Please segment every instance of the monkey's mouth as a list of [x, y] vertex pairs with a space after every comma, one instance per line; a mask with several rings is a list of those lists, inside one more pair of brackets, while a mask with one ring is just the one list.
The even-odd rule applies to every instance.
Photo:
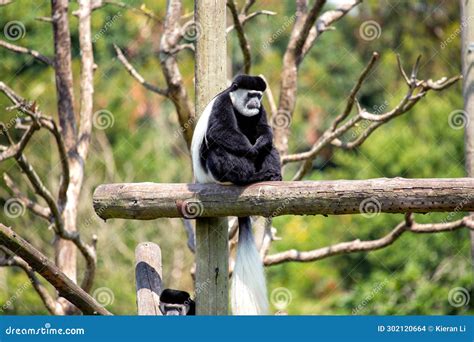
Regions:
[[260, 105], [260, 101], [258, 99], [254, 98], [249, 100], [246, 107], [249, 109], [259, 109]]

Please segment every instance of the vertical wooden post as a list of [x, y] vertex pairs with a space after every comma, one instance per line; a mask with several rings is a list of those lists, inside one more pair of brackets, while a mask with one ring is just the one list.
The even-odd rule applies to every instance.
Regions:
[[[465, 166], [468, 177], [474, 177], [474, 69], [473, 71], [474, 63], [474, 1], [460, 1], [461, 5], [461, 17], [462, 39], [462, 62], [463, 84], [464, 110], [467, 117], [464, 118], [465, 126]], [[470, 230], [471, 248], [471, 253], [472, 263], [474, 266], [474, 231]]]
[[[197, 315], [228, 315], [228, 233], [227, 220], [222, 218], [203, 218], [196, 221], [196, 307]], [[226, 88], [226, 1], [220, 0], [195, 0], [195, 22], [198, 35], [196, 46], [195, 77], [196, 97], [196, 114], [200, 115], [205, 107], [215, 95]]]
[[162, 266], [161, 249], [157, 244], [150, 242], [139, 243], [135, 251], [135, 260], [136, 258], [135, 271], [138, 315], [162, 315], [159, 306], [162, 289]]

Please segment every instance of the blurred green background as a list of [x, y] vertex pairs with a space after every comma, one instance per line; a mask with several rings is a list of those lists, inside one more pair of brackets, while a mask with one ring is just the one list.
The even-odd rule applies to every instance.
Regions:
[[[153, 84], [164, 85], [157, 54], [162, 27], [159, 23], [127, 10], [109, 6], [93, 12], [93, 32], [97, 34], [112, 17], [119, 17], [94, 43], [94, 53], [96, 62], [94, 111], [107, 110], [113, 114], [114, 126], [94, 130], [79, 211], [78, 227], [84, 236], [98, 235], [98, 267], [95, 288], [109, 288], [114, 300], [106, 307], [115, 314], [136, 314], [134, 279], [134, 249], [139, 242], [154, 241], [161, 245], [163, 256], [165, 286], [192, 291], [193, 285], [190, 271], [194, 259], [187, 247], [182, 221], [173, 218], [147, 222], [114, 220], [104, 223], [97, 218], [92, 207], [92, 193], [97, 184], [113, 182], [189, 182], [192, 178], [189, 156], [179, 130], [175, 110], [171, 102], [142, 88], [127, 72], [115, 57], [114, 43], [125, 49], [132, 64]], [[374, 50], [382, 54], [379, 63], [359, 94], [361, 104], [372, 111], [392, 109], [406, 92], [406, 86], [397, 69], [396, 53], [400, 54], [406, 69], [410, 70], [418, 55], [422, 54], [420, 77], [437, 79], [460, 74], [460, 17], [458, 1], [366, 1], [320, 38], [302, 64], [300, 69], [297, 106], [291, 128], [290, 147], [291, 152], [306, 150], [344, 107], [347, 95]], [[291, 297], [286, 307], [273, 306], [291, 314], [463, 314], [474, 313], [473, 300], [460, 308], [449, 304], [449, 291], [460, 286], [472, 293], [473, 280], [468, 231], [462, 230], [451, 233], [416, 235], [407, 233], [388, 248], [368, 253], [356, 253], [308, 263], [289, 263], [267, 268], [269, 293], [282, 287]], [[307, 179], [362, 179], [380, 177], [460, 177], [464, 175], [463, 130], [450, 128], [448, 118], [450, 113], [463, 107], [461, 87], [460, 83], [440, 93], [431, 93], [408, 113], [377, 130], [360, 149], [350, 152], [327, 148], [315, 161], [313, 173]], [[375, 239], [388, 233], [404, 216], [381, 214], [370, 219], [359, 215], [301, 217], [289, 216], [275, 218], [274, 223], [282, 240], [274, 242], [270, 253], [291, 249], [308, 250], [354, 239]], [[273, 17], [259, 16], [245, 26], [254, 61], [252, 73], [265, 75], [275, 96], [278, 97], [282, 58], [291, 30], [294, 1], [259, 0], [253, 9], [265, 9], [277, 12]], [[53, 70], [27, 57], [0, 48], [0, 79], [24, 97], [35, 100], [44, 113], [57, 117]], [[49, 1], [17, 1], [0, 9], [0, 37], [7, 22], [18, 20], [25, 25], [26, 35], [14, 43], [36, 49], [49, 56], [53, 54], [51, 24], [34, 19], [51, 14]], [[2, 314], [45, 314], [46, 311], [21, 270], [2, 268], [0, 272], [0, 304], [12, 302]], [[25, 153], [51, 189], [58, 189], [58, 159], [51, 136], [46, 132], [39, 132]], [[9, 219], [1, 210], [0, 221], [11, 226], [46, 254], [53, 257], [51, 245], [53, 234], [44, 223], [27, 212], [19, 218]], [[241, 71], [242, 55], [234, 31], [228, 38], [229, 76]], [[184, 51], [178, 57], [186, 85], [192, 97], [194, 63], [192, 52]], [[166, 1], [127, 1], [130, 5], [143, 8], [163, 19]], [[370, 41], [360, 38], [361, 23], [374, 19], [381, 27], [380, 37]], [[76, 17], [70, 15], [75, 77], [79, 74], [79, 55]], [[27, 193], [26, 181], [11, 160], [0, 164], [0, 173], [10, 172]], [[4, 110], [11, 103], [1, 94], [0, 99], [0, 121], [9, 122], [16, 114]], [[448, 213], [416, 215], [418, 222], [439, 222], [447, 218]], [[0, 205], [10, 198], [1, 179], [0, 184]], [[292, 178], [296, 166], [286, 168], [285, 179]], [[185, 1], [185, 14], [193, 11], [192, 1]], [[333, 6], [338, 1], [330, 1], [327, 7]], [[460, 218], [463, 212], [449, 218]]]

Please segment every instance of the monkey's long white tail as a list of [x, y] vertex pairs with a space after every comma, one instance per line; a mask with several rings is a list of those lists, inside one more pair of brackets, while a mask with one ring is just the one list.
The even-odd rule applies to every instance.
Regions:
[[235, 265], [232, 277], [231, 296], [232, 311], [233, 315], [264, 315], [268, 314], [268, 305], [266, 284], [263, 264], [255, 243], [252, 232], [250, 217], [238, 217], [239, 227], [239, 240]]

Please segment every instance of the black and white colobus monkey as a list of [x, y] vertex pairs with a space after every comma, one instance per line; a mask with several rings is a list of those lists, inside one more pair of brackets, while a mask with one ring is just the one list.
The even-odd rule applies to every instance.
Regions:
[[182, 315], [180, 316], [189, 315], [195, 315], [195, 302], [191, 298], [188, 292], [184, 291], [177, 290], [171, 289], [164, 289], [160, 295], [160, 310], [164, 316]]
[[[193, 135], [191, 150], [195, 178], [198, 183], [218, 183], [244, 185], [261, 181], [278, 181], [282, 179], [281, 174], [280, 157], [272, 142], [273, 136], [271, 128], [267, 122], [266, 113], [262, 104], [262, 97], [266, 87], [265, 81], [259, 76], [238, 75], [233, 81], [230, 87], [214, 97], [201, 114]], [[249, 217], [239, 217], [239, 240], [236, 261], [232, 277], [231, 300], [233, 314], [240, 315], [249, 315], [268, 314], [268, 304], [264, 270], [262, 262], [254, 241], [251, 228], [251, 222]]]

